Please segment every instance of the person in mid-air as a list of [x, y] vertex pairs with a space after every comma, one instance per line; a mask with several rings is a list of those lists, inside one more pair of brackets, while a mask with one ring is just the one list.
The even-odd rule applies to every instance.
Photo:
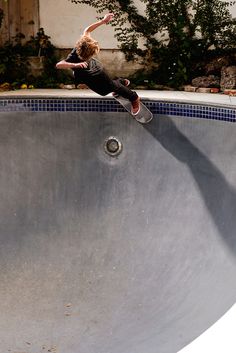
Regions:
[[102, 63], [92, 56], [98, 54], [100, 48], [98, 42], [91, 37], [91, 32], [101, 25], [106, 24], [112, 20], [114, 16], [112, 13], [107, 13], [103, 19], [92, 24], [87, 27], [80, 38], [76, 43], [74, 48], [65, 60], [59, 61], [56, 65], [56, 69], [72, 69], [73, 71], [76, 85], [82, 83], [87, 85], [92, 90], [100, 95], [104, 96], [112, 92], [125, 98], [130, 100], [132, 107], [131, 113], [134, 115], [138, 114], [140, 110], [140, 99], [135, 91], [130, 90], [127, 86], [131, 83], [128, 79], [119, 78], [114, 80], [110, 78], [110, 77], [104, 69]]

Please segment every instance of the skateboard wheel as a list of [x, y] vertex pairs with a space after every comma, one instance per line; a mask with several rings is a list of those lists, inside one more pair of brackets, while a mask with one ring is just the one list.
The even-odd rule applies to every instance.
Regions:
[[119, 155], [122, 151], [122, 144], [116, 137], [112, 136], [110, 136], [105, 140], [104, 147], [105, 152], [111, 156], [113, 156], [114, 157]]

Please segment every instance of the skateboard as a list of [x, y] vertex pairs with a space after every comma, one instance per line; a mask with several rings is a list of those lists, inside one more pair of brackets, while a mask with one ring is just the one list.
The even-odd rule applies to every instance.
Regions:
[[153, 116], [153, 115], [145, 105], [140, 101], [140, 110], [138, 114], [134, 115], [131, 112], [131, 102], [128, 100], [120, 96], [115, 94], [115, 96], [113, 93], [113, 97], [124, 107], [126, 111], [130, 113], [132, 117], [136, 119], [139, 123], [144, 124], [148, 123], [152, 120]]

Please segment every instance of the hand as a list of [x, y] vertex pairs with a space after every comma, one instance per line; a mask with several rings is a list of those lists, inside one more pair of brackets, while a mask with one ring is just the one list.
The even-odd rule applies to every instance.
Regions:
[[105, 15], [102, 21], [104, 22], [102, 23], [106, 23], [105, 24], [109, 22], [114, 18], [114, 14], [113, 13], [109, 13]]
[[88, 63], [86, 62], [82, 62], [77, 64], [76, 65], [75, 63], [74, 68], [79, 68], [83, 69], [88, 67]]

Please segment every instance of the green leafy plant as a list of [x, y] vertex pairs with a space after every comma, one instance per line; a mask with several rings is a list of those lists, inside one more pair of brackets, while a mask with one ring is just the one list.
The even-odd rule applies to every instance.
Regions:
[[45, 56], [53, 54], [54, 48], [52, 44], [48, 35], [46, 35], [43, 28], [39, 28], [38, 32], [37, 32], [36, 36], [31, 36], [30, 40], [25, 43], [24, 48], [27, 54], [27, 55], [36, 56]]
[[[56, 53], [56, 49], [50, 41], [48, 36], [44, 33], [43, 28], [40, 28], [36, 36], [31, 38], [28, 42], [24, 42], [25, 38], [24, 34], [19, 33], [9, 41], [0, 46], [0, 55], [1, 59], [0, 66], [0, 84], [6, 82], [10, 83], [12, 88], [17, 89], [23, 84], [32, 85], [35, 87], [46, 88], [51, 88], [58, 87], [59, 83], [63, 82], [66, 83], [71, 83], [73, 79], [60, 70], [56, 70], [55, 65], [58, 60]], [[41, 60], [42, 56], [44, 65], [42, 75], [35, 77], [32, 73], [29, 65], [32, 56], [36, 56]]]
[[7, 81], [8, 82], [12, 82], [16, 81], [20, 84], [25, 82], [28, 70], [26, 57], [22, 49], [21, 38], [25, 36], [20, 33], [10, 41], [6, 42], [4, 45], [0, 46], [0, 55], [1, 59], [0, 68], [0, 81], [3, 82]]
[[98, 14], [107, 11], [115, 13], [115, 19], [110, 24], [115, 27], [115, 35], [119, 43], [120, 49], [125, 53], [127, 60], [134, 60], [141, 57], [148, 76], [150, 74], [161, 83], [177, 87], [191, 80], [194, 71], [195, 75], [197, 70], [202, 71], [199, 63], [206, 58], [209, 54], [227, 51], [234, 50], [236, 43], [236, 21], [231, 15], [229, 11], [229, 6], [235, 3], [221, 0], [140, 0], [145, 8], [144, 15], [140, 13], [139, 9], [133, 0], [120, 0], [116, 1], [110, 0], [105, 1], [101, 0], [68, 0], [74, 3], [86, 4], [96, 9]]

